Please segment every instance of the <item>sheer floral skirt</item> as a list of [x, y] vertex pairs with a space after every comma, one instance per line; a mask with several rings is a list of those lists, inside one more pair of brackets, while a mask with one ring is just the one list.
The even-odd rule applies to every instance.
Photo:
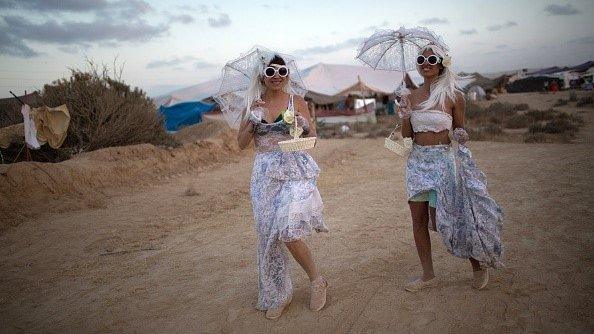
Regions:
[[251, 196], [258, 237], [258, 253], [259, 295], [257, 309], [264, 310], [276, 307], [286, 302], [292, 294], [292, 285], [290, 275], [288, 251], [283, 243], [299, 240], [315, 232], [328, 232], [322, 217], [323, 206], [322, 199], [316, 185], [319, 168], [313, 159], [306, 152], [289, 152], [271, 151], [257, 153], [255, 158], [250, 187]]
[[435, 191], [437, 196], [435, 205], [436, 213], [435, 221], [430, 221], [430, 227], [441, 235], [443, 241], [449, 252], [458, 257], [465, 258], [473, 258], [486, 265], [493, 267], [501, 267], [502, 247], [500, 235], [503, 223], [503, 213], [500, 207], [489, 195], [485, 176], [477, 167], [468, 148], [460, 145], [456, 148], [446, 145], [421, 146], [415, 144], [408, 158], [406, 170], [407, 197], [409, 201], [424, 192]]

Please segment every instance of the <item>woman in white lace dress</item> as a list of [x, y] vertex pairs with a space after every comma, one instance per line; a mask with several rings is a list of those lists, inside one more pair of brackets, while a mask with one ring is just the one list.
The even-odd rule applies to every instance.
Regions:
[[[290, 121], [298, 122], [306, 135], [315, 136], [315, 126], [311, 124], [307, 105], [303, 98], [288, 93], [289, 69], [282, 58], [276, 55], [265, 64], [263, 72], [252, 78], [251, 92], [265, 92], [260, 96], [252, 97], [256, 102], [245, 108], [249, 113], [241, 125], [238, 136], [239, 147], [246, 148], [253, 139], [256, 151], [250, 189], [258, 239], [259, 296], [257, 308], [266, 311], [266, 317], [272, 319], [280, 317], [283, 311], [291, 302], [293, 289], [290, 275], [287, 249], [306, 272], [311, 282], [310, 308], [318, 312], [325, 304], [327, 283], [316, 266], [310, 251], [303, 239], [314, 231], [319, 232], [327, 232], [322, 215], [323, 205], [316, 183], [319, 172], [318, 166], [309, 154], [303, 151], [291, 152], [282, 152], [277, 142], [290, 139]], [[285, 110], [293, 111], [294, 119], [288, 119], [282, 115]]]
[[[465, 143], [468, 138], [464, 125], [465, 99], [458, 85], [459, 77], [450, 69], [451, 59], [444, 47], [434, 44], [430, 44], [422, 50], [417, 59], [418, 69], [424, 80], [424, 84], [411, 92], [410, 96], [405, 98], [399, 113], [403, 120], [402, 137], [412, 137], [414, 144], [407, 161], [406, 174], [407, 195], [413, 222], [413, 233], [418, 254], [422, 265], [423, 275], [407, 284], [405, 289], [412, 292], [436, 285], [438, 281], [433, 269], [429, 228], [439, 233], [449, 252], [458, 257], [469, 259], [473, 272], [473, 286], [478, 289], [485, 288], [489, 279], [487, 267], [501, 267], [502, 246], [500, 238], [503, 216], [500, 206], [488, 195], [484, 174], [477, 168]], [[456, 150], [451, 144], [450, 134], [459, 144]]]

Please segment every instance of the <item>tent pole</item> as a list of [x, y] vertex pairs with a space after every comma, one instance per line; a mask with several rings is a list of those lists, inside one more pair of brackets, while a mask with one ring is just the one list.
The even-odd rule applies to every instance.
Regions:
[[13, 97], [17, 99], [21, 104], [21, 105], [25, 105], [25, 103], [11, 91], [8, 92], [12, 95], [13, 95]]

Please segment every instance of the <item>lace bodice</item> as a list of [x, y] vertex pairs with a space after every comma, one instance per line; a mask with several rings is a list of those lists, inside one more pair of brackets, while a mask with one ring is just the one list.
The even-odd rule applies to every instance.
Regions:
[[439, 132], [452, 129], [452, 122], [453, 120], [451, 115], [442, 111], [438, 110], [416, 110], [411, 113], [410, 120], [412, 126], [413, 132]]
[[[280, 149], [278, 142], [291, 139], [290, 130], [291, 124], [285, 123], [282, 119], [276, 122], [270, 123], [263, 122], [265, 111], [261, 106], [252, 110], [252, 116], [250, 119], [255, 125], [254, 139], [256, 151], [261, 152], [271, 151]], [[307, 134], [309, 130], [309, 125], [306, 119], [301, 116], [296, 117], [297, 124], [303, 128], [303, 134]], [[289, 101], [287, 109], [294, 111], [293, 100], [293, 95], [291, 95]]]

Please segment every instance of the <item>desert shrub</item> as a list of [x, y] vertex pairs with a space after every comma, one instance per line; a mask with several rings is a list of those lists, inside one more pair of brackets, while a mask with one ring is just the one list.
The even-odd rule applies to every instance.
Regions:
[[[90, 151], [106, 147], [148, 143], [156, 145], [177, 146], [175, 140], [166, 132], [162, 118], [152, 101], [147, 97], [145, 92], [137, 88], [133, 89], [120, 80], [121, 71], [110, 76], [108, 69], [104, 66], [101, 70], [89, 61], [89, 68], [85, 70], [72, 70], [69, 78], [60, 79], [45, 85], [37, 101], [32, 106], [46, 105], [52, 107], [66, 104], [71, 117], [65, 141], [59, 149], [53, 149], [45, 144], [40, 150], [30, 150], [30, 157], [32, 161], [55, 162], [66, 160], [74, 154], [84, 151]], [[5, 162], [15, 162], [27, 159], [22, 144], [14, 143], [8, 148], [2, 151]]]
[[509, 103], [496, 102], [496, 103], [491, 104], [487, 109], [488, 112], [495, 115], [504, 117], [508, 117], [512, 116], [516, 114], [518, 110], [516, 106], [522, 106], [519, 108], [524, 108], [524, 106], [522, 105], [516, 105]]
[[489, 125], [474, 127], [467, 127], [467, 131], [471, 140], [477, 141], [486, 140], [492, 140], [499, 136], [503, 135], [503, 130], [500, 125], [492, 124], [487, 124]]
[[174, 144], [173, 138], [166, 133], [161, 115], [157, 112], [156, 108], [145, 92], [137, 88], [132, 89], [118, 78], [120, 76], [111, 77], [105, 67], [100, 71], [91, 62], [89, 71], [71, 70], [70, 78], [60, 79], [44, 86], [41, 96], [42, 102], [49, 106], [67, 105], [71, 118], [67, 136], [63, 147], [74, 148], [78, 151], [88, 151], [106, 147], [128, 145], [141, 143], [164, 144]]
[[578, 129], [577, 125], [568, 118], [557, 118], [543, 123], [536, 123], [532, 124], [529, 128], [529, 133], [537, 133], [539, 132], [552, 134], [569, 133], [575, 133]]
[[548, 143], [553, 142], [550, 136], [548, 136], [544, 133], [540, 132], [534, 133], [529, 132], [524, 135], [524, 142], [527, 143]]
[[515, 104], [497, 102], [492, 104], [486, 108], [482, 108], [477, 104], [469, 102], [466, 107], [465, 117], [469, 120], [469, 123], [479, 126], [484, 126], [488, 124], [505, 124], [507, 119], [516, 116], [519, 111], [528, 110], [528, 104]]
[[513, 108], [517, 111], [524, 111], [529, 109], [529, 105], [525, 103], [521, 103], [523, 104], [515, 104]]
[[505, 127], [508, 128], [513, 129], [524, 128], [528, 126], [532, 121], [532, 119], [523, 113], [522, 115], [516, 115], [509, 118], [505, 121]]
[[594, 97], [592, 96], [587, 96], [579, 99], [576, 103], [576, 107], [580, 107], [588, 105], [594, 105]]
[[569, 102], [568, 100], [560, 99], [558, 99], [553, 106], [556, 107], [564, 106], [568, 104]]
[[574, 92], [570, 92], [569, 97], [569, 102], [574, 102], [578, 101], [577, 94]]
[[538, 121], [551, 120], [559, 113], [557, 110], [553, 109], [549, 109], [547, 110], [530, 110], [525, 113], [526, 116], [530, 118], [534, 121]]
[[21, 107], [20, 103], [15, 99], [9, 99], [7, 98], [0, 102], [0, 128], [7, 127], [14, 124], [23, 123], [23, 117], [20, 111]]

